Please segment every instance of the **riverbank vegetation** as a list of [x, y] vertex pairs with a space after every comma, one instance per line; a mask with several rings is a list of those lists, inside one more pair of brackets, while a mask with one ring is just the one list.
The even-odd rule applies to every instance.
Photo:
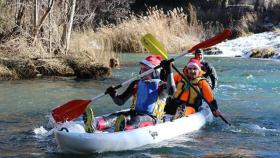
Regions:
[[[110, 65], [113, 67], [118, 66], [118, 52], [133, 52], [140, 53], [145, 51], [140, 42], [140, 38], [147, 33], [151, 33], [163, 43], [169, 52], [179, 52], [190, 48], [200, 41], [210, 37], [227, 27], [233, 28], [235, 37], [243, 36], [251, 32], [266, 31], [265, 29], [270, 29], [260, 24], [264, 21], [274, 22], [280, 15], [274, 13], [279, 11], [279, 4], [276, 3], [266, 8], [270, 14], [274, 14], [273, 18], [258, 11], [264, 7], [254, 6], [258, 9], [251, 11], [247, 9], [236, 11], [233, 6], [222, 1], [217, 4], [211, 1], [211, 5], [207, 7], [210, 3], [206, 2], [201, 5], [196, 2], [189, 1], [179, 6], [158, 7], [151, 5], [141, 9], [139, 2], [130, 0], [125, 1], [109, 0], [104, 2], [100, 0], [93, 1], [71, 0], [60, 1], [48, 0], [18, 1], [0, 0], [0, 79], [4, 80], [17, 79], [26, 79], [41, 76], [76, 76], [80, 78], [98, 78], [111, 75], [111, 70]], [[109, 64], [113, 62], [117, 64]], [[212, 8], [216, 6], [215, 10]]]

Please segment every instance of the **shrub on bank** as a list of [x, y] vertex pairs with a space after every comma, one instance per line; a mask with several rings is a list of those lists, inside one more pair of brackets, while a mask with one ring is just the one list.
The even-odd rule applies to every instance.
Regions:
[[16, 73], [12, 71], [8, 68], [7, 67], [7, 66], [0, 64], [0, 80], [5, 80], [18, 79], [16, 74], [14, 74]]

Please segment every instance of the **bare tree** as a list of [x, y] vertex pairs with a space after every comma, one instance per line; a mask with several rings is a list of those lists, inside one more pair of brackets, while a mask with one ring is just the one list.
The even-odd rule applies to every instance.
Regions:
[[69, 50], [70, 40], [71, 34], [73, 21], [74, 17], [75, 10], [76, 4], [76, 0], [71, 0], [70, 14], [69, 12], [68, 16], [67, 21], [65, 29], [67, 29], [63, 32], [66, 32], [65, 36], [61, 38], [63, 38], [63, 39], [62, 42], [63, 40], [63, 45], [65, 54], [67, 54], [68, 48]]
[[[52, 51], [52, 44], [51, 46], [52, 40], [52, 35], [51, 37], [52, 29], [51, 23], [52, 19], [52, 11], [50, 11], [49, 16], [49, 53], [53, 52]], [[53, 0], [48, 0], [48, 7], [51, 7], [51, 1]]]
[[37, 39], [37, 35], [39, 30], [41, 29], [42, 25], [46, 18], [48, 16], [54, 5], [54, 1], [56, 0], [51, 0], [51, 2], [44, 14], [40, 20], [40, 22], [34, 27], [33, 31], [32, 35], [33, 33], [33, 44]]
[[9, 30], [2, 34], [0, 34], [0, 43], [4, 43], [5, 41], [11, 37], [14, 37], [12, 36], [20, 34], [21, 28], [22, 23], [24, 14], [25, 12], [25, 7], [23, 3], [19, 0], [16, 1], [16, 6], [15, 21], [16, 25], [10, 30]]
[[38, 22], [38, 16], [39, 12], [38, 14], [39, 8], [38, 10], [39, 7], [38, 0], [34, 0], [34, 5], [33, 10], [34, 8], [34, 12], [33, 16], [34, 14], [33, 21], [34, 19], [33, 24], [34, 28], [37, 26]]

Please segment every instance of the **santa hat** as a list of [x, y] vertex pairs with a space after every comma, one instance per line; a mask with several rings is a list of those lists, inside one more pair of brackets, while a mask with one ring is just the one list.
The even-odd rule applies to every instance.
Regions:
[[149, 66], [151, 68], [153, 68], [159, 65], [160, 65], [160, 64], [162, 60], [161, 56], [157, 55], [152, 55], [147, 57], [139, 63]]
[[187, 66], [188, 67], [195, 67], [200, 71], [201, 71], [201, 67], [202, 65], [200, 61], [196, 59], [192, 58], [191, 58], [188, 63]]

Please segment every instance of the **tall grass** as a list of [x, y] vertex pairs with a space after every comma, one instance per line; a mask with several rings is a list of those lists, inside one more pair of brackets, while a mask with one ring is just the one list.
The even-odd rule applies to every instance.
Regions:
[[71, 40], [70, 52], [72, 52], [70, 54], [74, 56], [82, 56], [89, 59], [93, 62], [108, 65], [111, 58], [116, 58], [116, 54], [112, 51], [112, 47], [111, 42], [108, 42], [110, 38], [106, 38], [99, 35], [100, 34], [90, 30], [79, 32], [77, 31], [73, 32]]
[[[102, 26], [95, 30], [91, 29], [81, 31], [77, 30], [72, 31], [69, 54], [65, 54], [60, 51], [62, 30], [62, 26], [60, 20], [63, 20], [63, 15], [59, 7], [54, 8], [53, 13], [54, 17], [52, 20], [50, 26], [47, 22], [43, 24], [43, 30], [40, 31], [37, 42], [35, 44], [31, 42], [32, 40], [31, 32], [32, 32], [30, 21], [32, 20], [30, 10], [28, 11], [23, 19], [19, 34], [13, 35], [4, 42], [0, 43], [0, 57], [31, 59], [43, 59], [56, 58], [58, 57], [67, 62], [72, 62], [69, 60], [84, 60], [81, 62], [77, 62], [83, 65], [86, 63], [96, 63], [108, 66], [111, 58], [117, 57], [116, 52], [145, 52], [144, 47], [142, 46], [140, 41], [141, 37], [147, 33], [151, 33], [160, 41], [164, 44], [168, 52], [178, 52], [189, 49], [200, 41], [205, 39], [222, 30], [223, 28], [221, 24], [215, 23], [202, 24], [197, 18], [197, 11], [193, 6], [189, 5], [186, 9], [178, 8], [165, 12], [161, 9], [154, 8], [150, 8], [145, 15], [139, 15], [132, 14], [125, 19], [120, 20], [116, 25], [112, 25]], [[7, 7], [0, 13], [6, 13], [0, 15], [0, 34], [10, 31], [16, 23], [11, 20], [7, 17], [13, 17], [13, 7]], [[51, 54], [48, 50], [49, 37], [48, 35], [49, 29], [51, 29], [52, 49]], [[53, 67], [44, 69], [55, 71]], [[3, 67], [0, 71], [5, 71], [9, 75]], [[51, 64], [43, 64], [46, 65], [54, 65], [53, 63]], [[60, 60], [58, 63], [64, 64]], [[54, 67], [58, 67], [56, 63]], [[61, 65], [61, 67], [65, 67], [65, 65]]]
[[[202, 40], [209, 37], [223, 29], [221, 25], [217, 23], [210, 23], [203, 25], [197, 18], [197, 10], [192, 6], [190, 5], [184, 9], [178, 8], [165, 12], [161, 9], [154, 8], [150, 8], [146, 14], [139, 16], [132, 14], [125, 19], [121, 20], [115, 25], [103, 26], [94, 31], [91, 29], [84, 31], [74, 31], [72, 34], [70, 49], [71, 54], [81, 56], [87, 57], [93, 61], [99, 62], [108, 63], [109, 59], [115, 56], [113, 52], [144, 52], [144, 49], [140, 42], [142, 36], [147, 33], [151, 33], [165, 45], [166, 49], [170, 52], [177, 52], [188, 49]], [[62, 30], [62, 27], [58, 21], [62, 19], [62, 14], [60, 8], [54, 8], [53, 13], [56, 16], [52, 19], [51, 28], [48, 24], [44, 24], [43, 30], [38, 37], [38, 42], [34, 45], [30, 44], [30, 25], [26, 23], [31, 21], [31, 16], [26, 16], [24, 19], [23, 25], [21, 29], [21, 35], [10, 39], [0, 45], [1, 50], [9, 51], [5, 54], [27, 58], [44, 58], [59, 54]], [[7, 8], [2, 12], [7, 15], [1, 15], [0, 21], [4, 24], [0, 24], [4, 31], [13, 29], [8, 27], [15, 25], [13, 24], [9, 24], [7, 17], [12, 17], [12, 8]], [[48, 31], [50, 28], [52, 32], [52, 47], [54, 54], [50, 54], [48, 51]], [[32, 15], [31, 13], [26, 13], [26, 15]]]
[[197, 18], [197, 11], [192, 5], [187, 8], [189, 14], [186, 14], [182, 8], [177, 8], [164, 14], [163, 10], [155, 8], [150, 8], [146, 15], [138, 16], [132, 14], [131, 16], [126, 19], [121, 21], [118, 25], [112, 26], [105, 26], [100, 28], [97, 33], [101, 37], [109, 40], [111, 46], [113, 46], [112, 50], [119, 52], [142, 52], [144, 51], [140, 41], [141, 36], [147, 33], [151, 33], [165, 45], [166, 49], [170, 52], [176, 52], [184, 50], [190, 48], [195, 44], [221, 30], [222, 29], [221, 25], [209, 24], [205, 28], [203, 25]]

